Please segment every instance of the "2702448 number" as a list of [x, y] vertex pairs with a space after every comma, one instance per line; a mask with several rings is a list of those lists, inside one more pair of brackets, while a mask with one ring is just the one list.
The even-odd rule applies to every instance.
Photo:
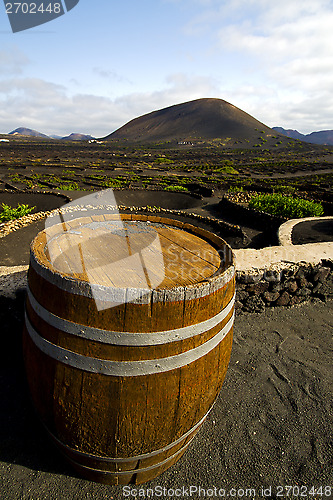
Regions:
[[7, 14], [35, 14], [39, 13], [60, 14], [61, 12], [61, 3], [47, 3], [45, 8], [43, 2], [37, 7], [37, 3], [27, 3], [15, 2], [13, 3], [6, 3], [6, 10]]
[[324, 499], [324, 497], [330, 497], [331, 499], [332, 487], [330, 486], [320, 486], [316, 488], [313, 485], [310, 489], [306, 486], [301, 486], [295, 485], [297, 486], [277, 486], [277, 491], [276, 493], [277, 497], [293, 497], [291, 498], [300, 497], [305, 497], [307, 498], [315, 496], [317, 499], [320, 495]]

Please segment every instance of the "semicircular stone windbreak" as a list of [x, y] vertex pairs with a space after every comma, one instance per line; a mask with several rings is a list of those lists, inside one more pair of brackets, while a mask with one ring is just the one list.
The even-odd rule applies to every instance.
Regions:
[[13, 33], [22, 31], [36, 27], [51, 21], [63, 15], [74, 8], [79, 2], [79, 0], [36, 0], [32, 3], [26, 3], [8, 2], [7, 0], [3, 0]]
[[[278, 231], [278, 235], [279, 245], [282, 246], [294, 245], [292, 240], [292, 236], [294, 228], [300, 224], [307, 222], [309, 223], [313, 222], [328, 221], [333, 221], [333, 216], [325, 216], [323, 217], [307, 217], [296, 219], [291, 219], [287, 221], [281, 225]], [[330, 239], [327, 239], [327, 243], [329, 243]], [[321, 241], [324, 241], [319, 239], [317, 243]], [[331, 233], [331, 229], [327, 230], [332, 234]], [[313, 242], [316, 243], [316, 241]]]

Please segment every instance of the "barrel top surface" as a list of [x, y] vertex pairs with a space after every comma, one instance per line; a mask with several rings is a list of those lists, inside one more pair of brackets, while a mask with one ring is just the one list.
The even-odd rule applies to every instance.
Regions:
[[214, 235], [189, 225], [158, 217], [99, 215], [65, 221], [48, 227], [37, 236], [31, 246], [32, 255], [39, 264], [64, 277], [113, 288], [135, 288], [166, 289], [197, 284], [211, 278], [221, 270], [223, 256], [227, 246], [224, 241]]

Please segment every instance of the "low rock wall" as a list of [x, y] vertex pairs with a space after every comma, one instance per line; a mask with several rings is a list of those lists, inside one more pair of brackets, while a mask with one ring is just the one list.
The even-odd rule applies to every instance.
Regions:
[[304, 263], [297, 265], [293, 264], [282, 270], [276, 271], [272, 271], [266, 270], [255, 274], [237, 273], [236, 284], [236, 305], [235, 303], [236, 314], [240, 314], [244, 312], [263, 312], [266, 307], [292, 306], [314, 299], [318, 299], [326, 302], [329, 299], [333, 298], [333, 260], [326, 260], [315, 266]]
[[[252, 273], [244, 271], [236, 271], [236, 315], [245, 312], [262, 312], [268, 307], [293, 306], [314, 299], [325, 301], [333, 298], [333, 259], [331, 260], [322, 260], [320, 264], [314, 265], [305, 263], [291, 264], [284, 263], [281, 269], [256, 271]], [[41, 212], [37, 214], [30, 214], [18, 220], [0, 225], [0, 238], [5, 236], [11, 232], [27, 225], [34, 221], [45, 218], [51, 212]], [[197, 221], [213, 223], [220, 229], [242, 237], [242, 232], [240, 228], [224, 222], [208, 218], [195, 214], [186, 213], [185, 215]], [[127, 211], [144, 211], [171, 216], [176, 215], [184, 215], [184, 212], [150, 207], [109, 207]], [[9, 274], [17, 272], [19, 269], [15, 267], [10, 269], [0, 266], [0, 274]]]
[[244, 225], [245, 221], [247, 226], [251, 226], [262, 229], [263, 227], [266, 229], [276, 231], [280, 225], [288, 220], [288, 219], [281, 217], [274, 216], [263, 212], [260, 212], [230, 200], [225, 197], [218, 204], [221, 213], [231, 213], [233, 217], [237, 224]]
[[[203, 216], [194, 213], [178, 210], [166, 209], [158, 207], [144, 206], [146, 207], [128, 207], [121, 205], [117, 206], [86, 206], [91, 210], [98, 210], [101, 208], [105, 208], [111, 211], [121, 212], [139, 212], [150, 213], [156, 215], [163, 215], [172, 218], [180, 217], [190, 219], [197, 223], [201, 223], [206, 224], [219, 231], [223, 232], [227, 235], [237, 236], [243, 239], [246, 238], [241, 228], [237, 225], [233, 225], [221, 220]], [[54, 211], [40, 212], [33, 214], [29, 214], [18, 219], [12, 220], [8, 222], [0, 224], [0, 238], [4, 237], [16, 230], [27, 226], [31, 223], [46, 218], [52, 214], [56, 214], [58, 209], [53, 210]], [[78, 206], [62, 207], [62, 213], [78, 210], [86, 205]]]
[[[282, 271], [267, 271], [256, 275], [237, 272], [236, 285], [236, 298], [235, 307], [236, 315], [247, 313], [260, 313], [264, 311], [266, 307], [290, 307], [313, 300], [320, 300], [325, 302], [329, 299], [333, 299], [333, 261], [324, 261], [318, 266], [305, 265], [293, 266]], [[9, 276], [11, 281], [6, 284], [6, 289], [8, 289], [8, 283], [13, 283], [13, 287], [18, 279], [26, 280], [28, 266], [16, 266], [11, 268], [0, 266], [0, 276]]]

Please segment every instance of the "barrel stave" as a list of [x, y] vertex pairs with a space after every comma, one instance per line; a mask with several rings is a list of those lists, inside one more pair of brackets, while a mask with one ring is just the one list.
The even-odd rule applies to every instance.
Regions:
[[[27, 299], [26, 313], [27, 317], [24, 333], [24, 348], [28, 379], [33, 400], [38, 413], [55, 442], [75, 468], [87, 478], [108, 484], [142, 483], [162, 473], [181, 457], [200, 427], [215, 401], [223, 383], [230, 357], [232, 344], [233, 306], [235, 285], [233, 268], [223, 262], [219, 268], [215, 250], [201, 255], [201, 266], [207, 256], [210, 276], [196, 274], [197, 283], [184, 286], [165, 288], [152, 289], [143, 297], [99, 311], [90, 292], [87, 277], [77, 273], [70, 277], [51, 269], [46, 250], [45, 233], [33, 243], [28, 280], [30, 293]], [[217, 250], [222, 240], [192, 226], [187, 226], [180, 222], [167, 221], [179, 231], [184, 229], [211, 244]], [[70, 228], [83, 227], [88, 220], [105, 221], [113, 219], [109, 215], [70, 222]], [[187, 236], [182, 239], [194, 255], [198, 250], [198, 240]], [[172, 234], [171, 228], [159, 230], [164, 251], [168, 250], [167, 241]], [[144, 345], [148, 334], [161, 339], [156, 343]], [[200, 324], [217, 317], [216, 323], [198, 329]], [[147, 216], [139, 217], [132, 215], [126, 219], [148, 221]], [[161, 217], [148, 218], [150, 222], [166, 223]], [[96, 329], [107, 330], [94, 341]], [[175, 330], [175, 338], [164, 335], [168, 330]], [[102, 335], [114, 334], [113, 340], [106, 341]], [[189, 328], [183, 336], [177, 337], [181, 328]], [[41, 307], [53, 315], [42, 317]], [[135, 290], [123, 290], [125, 299]], [[80, 330], [73, 333], [73, 324], [77, 324]], [[57, 235], [54, 225], [51, 230], [52, 237]], [[130, 340], [128, 344], [122, 340], [123, 336]], [[116, 367], [116, 372], [112, 372], [112, 362]]]
[[[89, 331], [90, 325], [76, 325], [75, 334], [67, 332], [64, 330], [68, 325], [72, 327], [73, 322], [59, 321], [59, 317], [54, 317], [52, 325], [49, 320], [42, 319], [41, 315], [37, 313], [31, 305], [28, 296], [26, 306], [27, 314], [30, 321], [36, 330], [45, 339], [55, 344], [86, 356], [96, 357], [101, 359], [129, 361], [149, 359], [156, 359], [179, 354], [202, 344], [217, 334], [225, 325], [230, 319], [233, 313], [232, 307], [228, 314], [212, 327], [198, 330], [198, 334], [195, 333], [195, 328], [200, 321], [195, 322], [192, 329], [187, 333], [188, 337], [182, 340], [179, 330], [175, 329], [171, 339], [174, 341], [161, 341], [152, 345], [146, 345], [140, 344], [140, 332], [136, 336], [138, 339], [134, 345], [126, 345], [126, 341], [122, 344], [107, 343], [103, 342], [103, 336], [108, 342], [108, 331], [102, 331], [99, 337], [100, 341], [94, 341], [89, 335]], [[225, 305], [222, 311], [226, 309], [226, 307], [232, 300], [233, 289], [232, 284], [228, 284], [220, 291]], [[143, 309], [136, 305], [138, 324], [140, 317], [144, 313]], [[121, 330], [115, 337], [115, 341], [121, 341], [122, 333]], [[186, 305], [186, 309], [191, 307], [189, 300]], [[93, 316], [90, 320], [90, 324], [94, 324]], [[192, 311], [195, 311], [195, 307], [192, 307]], [[144, 335], [144, 328], [141, 331]], [[169, 321], [169, 329], [171, 325]]]
[[[124, 457], [159, 449], [186, 433], [207, 413], [220, 389], [227, 367], [226, 354], [231, 348], [232, 330], [223, 342], [205, 356], [188, 365], [168, 372], [136, 377], [125, 377], [119, 378], [83, 371], [63, 364], [40, 354], [36, 346], [31, 346], [35, 359], [30, 361], [38, 362], [38, 372], [47, 375], [49, 381], [54, 381], [52, 390], [44, 390], [45, 381], [44, 377], [35, 377], [30, 373], [29, 380], [36, 406], [47, 427], [53, 429], [61, 441], [85, 451], [107, 456]], [[107, 438], [109, 429], [117, 429], [117, 433], [123, 437], [118, 445], [116, 440]], [[52, 407], [52, 413], [44, 413], [47, 407]]]

